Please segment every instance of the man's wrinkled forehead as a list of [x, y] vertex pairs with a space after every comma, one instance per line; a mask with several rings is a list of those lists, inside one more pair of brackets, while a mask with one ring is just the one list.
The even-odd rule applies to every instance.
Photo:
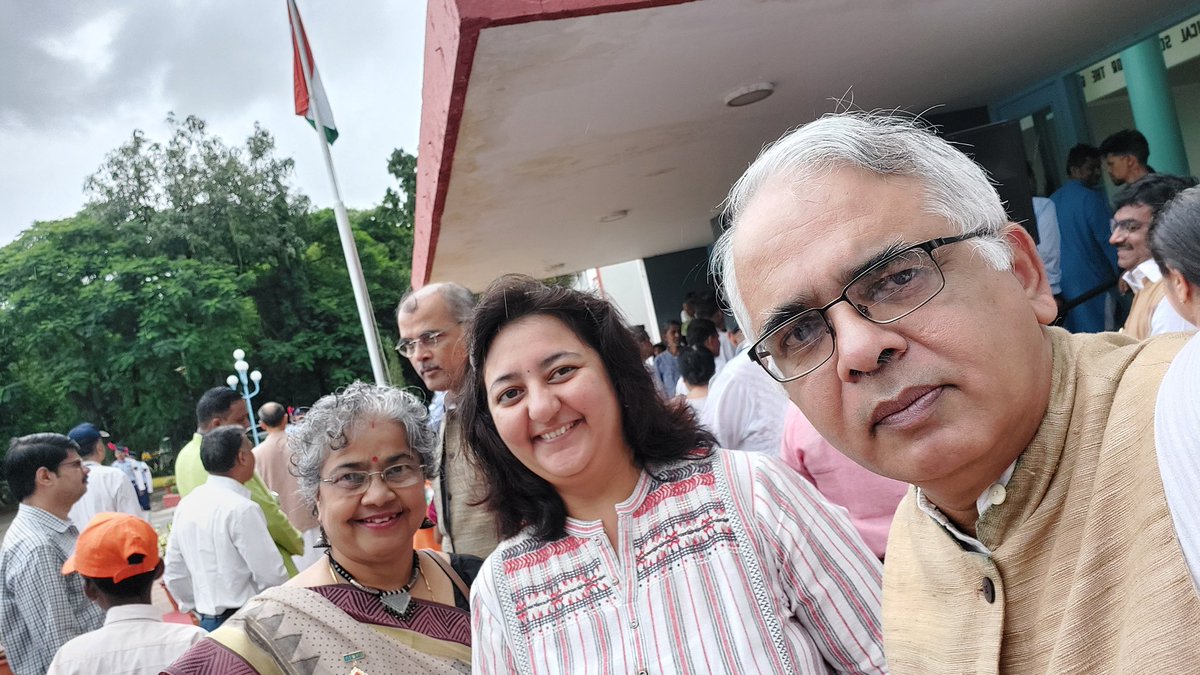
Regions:
[[797, 180], [772, 179], [759, 190], [742, 211], [733, 241], [733, 266], [756, 332], [780, 311], [823, 305], [855, 276], [897, 250], [922, 239], [914, 212], [920, 211], [922, 191], [918, 182], [901, 176], [884, 177], [857, 170], [846, 170]]
[[[449, 320], [449, 311], [445, 299], [435, 289], [427, 292], [420, 292], [409, 298], [402, 307], [398, 315], [398, 325], [402, 339], [414, 338], [421, 334], [430, 330], [448, 330], [453, 322]], [[409, 331], [414, 334], [408, 336]]]

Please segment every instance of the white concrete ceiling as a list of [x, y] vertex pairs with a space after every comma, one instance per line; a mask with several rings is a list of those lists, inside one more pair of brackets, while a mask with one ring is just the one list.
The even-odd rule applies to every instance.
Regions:
[[[1066, 68], [1080, 67], [1181, 15], [1193, 2], [1154, 0], [701, 0], [687, 4], [486, 28], [479, 37], [451, 168], [431, 281], [453, 279], [479, 289], [501, 272], [523, 272], [542, 277], [708, 244], [712, 239], [709, 223], [732, 182], [763, 146], [786, 130], [836, 108], [841, 98], [860, 108], [958, 109], [994, 103]], [[775, 82], [776, 94], [743, 109], [724, 106], [723, 97], [735, 88], [761, 81]], [[600, 218], [623, 209], [629, 216], [606, 224]]]

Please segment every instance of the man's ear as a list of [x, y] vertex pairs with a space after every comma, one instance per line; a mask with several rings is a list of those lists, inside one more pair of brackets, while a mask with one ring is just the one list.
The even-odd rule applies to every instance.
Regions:
[[1058, 315], [1058, 308], [1053, 296], [1045, 269], [1032, 238], [1022, 226], [1009, 222], [1001, 232], [1013, 253], [1011, 271], [1021, 285], [1039, 322], [1044, 325], [1051, 325]]
[[56, 476], [55, 472], [47, 467], [39, 467], [35, 473], [35, 484], [47, 485], [53, 482], [52, 476]]
[[1173, 268], [1169, 268], [1166, 277], [1169, 289], [1180, 303], [1186, 305], [1194, 303], [1199, 290], [1194, 286], [1185, 278], [1181, 272]]
[[91, 601], [95, 603], [99, 600], [100, 594], [98, 587], [89, 579], [85, 577], [83, 580], [83, 587], [84, 595]]

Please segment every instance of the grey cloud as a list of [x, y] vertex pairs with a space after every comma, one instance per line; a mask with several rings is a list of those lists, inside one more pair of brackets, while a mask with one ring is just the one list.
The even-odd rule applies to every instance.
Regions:
[[[270, 92], [290, 87], [291, 65], [286, 5], [282, 2], [219, 0], [189, 2], [156, 0], [128, 0], [108, 2], [18, 0], [15, 20], [0, 22], [0, 62], [14, 65], [0, 70], [0, 125], [15, 124], [33, 129], [51, 129], [74, 118], [101, 115], [115, 106], [136, 105], [159, 87], [170, 108], [182, 114], [201, 109], [210, 114], [246, 107]], [[64, 39], [89, 22], [114, 10], [123, 16], [110, 47], [111, 64], [106, 72], [97, 77], [76, 60], [58, 58], [41, 46], [49, 38]], [[344, 23], [328, 36], [328, 41], [351, 45], [385, 33], [384, 22], [398, 20], [386, 3], [356, 3], [351, 6], [359, 35], [347, 35]], [[345, 3], [314, 1], [300, 4], [314, 42], [320, 34], [314, 27], [324, 13], [348, 11]], [[313, 45], [319, 59], [322, 55], [322, 44]]]

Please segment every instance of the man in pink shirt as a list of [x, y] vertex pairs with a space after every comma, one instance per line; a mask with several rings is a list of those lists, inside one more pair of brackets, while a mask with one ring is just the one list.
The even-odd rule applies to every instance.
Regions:
[[786, 416], [780, 455], [781, 459], [810, 482], [830, 501], [847, 509], [853, 524], [874, 554], [883, 560], [888, 535], [894, 514], [908, 487], [905, 483], [880, 476], [865, 469], [838, 451], [821, 436], [795, 404], [789, 402]]
[[316, 547], [320, 542], [319, 525], [312, 508], [305, 506], [299, 494], [298, 480], [291, 472], [292, 451], [287, 445], [288, 429], [291, 420], [287, 410], [278, 402], [268, 402], [259, 409], [258, 418], [268, 435], [253, 451], [259, 475], [269, 490], [276, 494], [281, 508], [289, 521], [302, 535], [304, 542], [304, 553], [292, 557], [297, 569], [302, 570], [317, 561], [323, 554], [323, 550]]

